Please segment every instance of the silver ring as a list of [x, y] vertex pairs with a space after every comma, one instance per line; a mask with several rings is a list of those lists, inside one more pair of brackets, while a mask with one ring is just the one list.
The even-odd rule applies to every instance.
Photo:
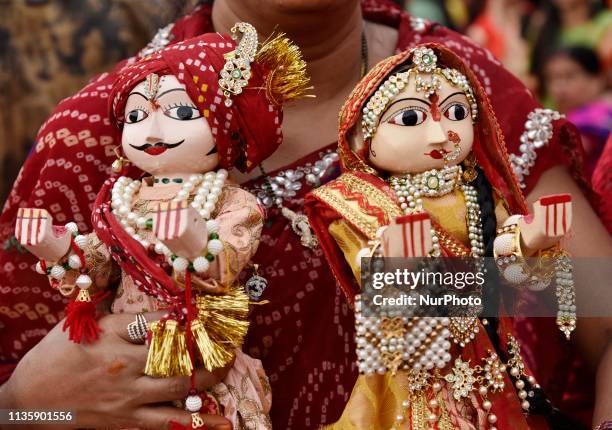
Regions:
[[131, 340], [136, 343], [142, 343], [146, 340], [148, 331], [148, 324], [145, 317], [143, 313], [136, 313], [135, 320], [127, 325], [127, 329], [128, 335]]

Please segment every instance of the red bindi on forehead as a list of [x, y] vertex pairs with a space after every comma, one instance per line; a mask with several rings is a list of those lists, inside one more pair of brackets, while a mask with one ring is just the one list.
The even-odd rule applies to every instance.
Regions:
[[432, 119], [435, 121], [439, 122], [441, 118], [440, 111], [438, 103], [439, 99], [439, 97], [437, 93], [432, 93], [429, 97], [430, 103], [431, 101], [430, 110], [432, 115]]

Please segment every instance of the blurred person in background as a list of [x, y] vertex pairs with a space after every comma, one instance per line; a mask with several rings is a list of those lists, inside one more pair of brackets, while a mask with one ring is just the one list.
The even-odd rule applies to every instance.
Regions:
[[596, 53], [593, 49], [583, 46], [570, 46], [557, 51], [548, 58], [544, 64], [544, 85], [546, 93], [554, 107], [578, 127], [582, 137], [582, 141], [587, 157], [587, 164], [588, 174], [591, 175], [602, 152], [612, 128], [612, 97], [603, 67]]
[[[580, 45], [594, 49], [605, 64], [609, 65], [612, 57], [612, 10], [608, 9], [602, 0], [543, 0], [538, 13], [534, 14], [531, 20], [529, 36], [533, 47], [531, 56], [532, 70], [541, 81], [543, 79], [544, 63], [551, 53], [564, 46]], [[545, 84], [541, 84], [541, 91], [545, 85]]]
[[481, 12], [467, 29], [466, 34], [477, 43], [488, 50], [503, 63], [505, 67], [521, 80], [528, 88], [533, 90], [536, 86], [534, 79], [529, 70], [529, 47], [524, 35], [526, 17], [533, 11], [534, 6], [531, 1], [521, 0], [487, 0]]

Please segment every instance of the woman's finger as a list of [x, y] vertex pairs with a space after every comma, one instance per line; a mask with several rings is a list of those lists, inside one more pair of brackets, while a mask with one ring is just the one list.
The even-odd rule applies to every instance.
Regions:
[[[126, 313], [121, 313], [117, 314], [110, 314], [100, 319], [100, 326], [102, 330], [108, 333], [112, 333], [129, 343], [135, 343], [135, 341], [130, 338], [128, 332], [128, 325], [136, 320], [136, 314]], [[148, 325], [162, 318], [167, 313], [164, 311], [143, 313]]]
[[[191, 413], [177, 408], [166, 406], [149, 406], [136, 409], [133, 416], [134, 420], [134, 425], [140, 428], [166, 430], [171, 428], [172, 423], [176, 423], [189, 429], [191, 424]], [[227, 419], [219, 415], [212, 415], [200, 414], [205, 428], [217, 430], [232, 430], [232, 425]]]

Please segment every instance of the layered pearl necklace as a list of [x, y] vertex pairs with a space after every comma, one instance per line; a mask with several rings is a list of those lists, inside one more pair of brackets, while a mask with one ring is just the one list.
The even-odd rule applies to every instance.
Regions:
[[[141, 181], [122, 176], [114, 183], [111, 195], [111, 202], [112, 212], [123, 226], [128, 234], [147, 249], [152, 243], [146, 238], [146, 230], [152, 228], [152, 220], [141, 216], [132, 210], [134, 196], [142, 185]], [[173, 201], [183, 201], [188, 199], [191, 194], [196, 194], [191, 205], [197, 210], [204, 220], [208, 221], [222, 192], [228, 174], [227, 170], [221, 169], [216, 172], [208, 172], [204, 174], [193, 174], [183, 184]], [[172, 256], [172, 251], [160, 241], [155, 240], [154, 247], [156, 253], [163, 255], [170, 260]]]
[[[424, 211], [423, 206], [422, 196], [434, 197], [445, 196], [460, 185], [466, 202], [468, 234], [471, 246], [471, 253], [473, 257], [482, 257], [484, 253], [484, 247], [480, 209], [477, 199], [478, 195], [476, 189], [468, 184], [462, 184], [461, 178], [462, 170], [460, 164], [439, 169], [434, 169], [421, 173], [390, 177], [390, 184], [398, 197], [402, 209], [407, 214]], [[439, 239], [432, 228], [432, 235], [433, 247], [431, 255], [435, 257], [440, 255]]]

